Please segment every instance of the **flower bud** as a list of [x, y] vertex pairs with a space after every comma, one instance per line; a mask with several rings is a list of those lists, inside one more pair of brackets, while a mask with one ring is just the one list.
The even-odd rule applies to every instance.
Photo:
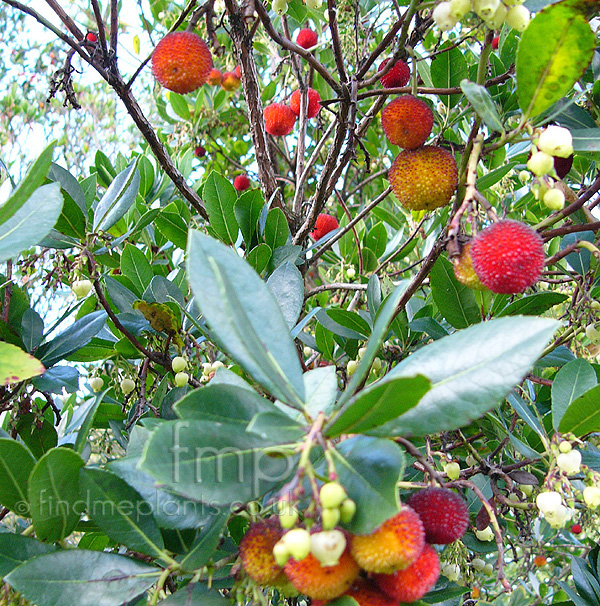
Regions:
[[572, 450], [567, 453], [560, 453], [557, 457], [557, 465], [562, 471], [568, 475], [574, 475], [580, 472], [580, 469], [582, 457], [581, 453], [577, 450]]
[[491, 542], [494, 538], [494, 534], [493, 529], [489, 526], [488, 526], [482, 530], [475, 530], [475, 534], [478, 540], [485, 542]]
[[120, 383], [120, 387], [124, 395], [127, 395], [132, 392], [135, 388], [135, 384], [133, 380], [129, 378], [124, 378]]
[[315, 558], [320, 562], [323, 567], [333, 566], [339, 564], [339, 559], [346, 547], [346, 539], [343, 533], [339, 530], [327, 530], [310, 535], [310, 551]]
[[93, 377], [89, 382], [90, 386], [93, 391], [97, 393], [97, 392], [101, 391], [104, 385], [104, 380], [100, 377]]
[[175, 356], [172, 361], [172, 369], [174, 373], [178, 373], [186, 370], [188, 365], [187, 361], [184, 357], [180, 356]]
[[534, 174], [539, 177], [547, 174], [554, 168], [554, 162], [552, 156], [542, 151], [534, 151], [527, 162], [527, 168]]
[[552, 188], [545, 192], [542, 199], [545, 206], [551, 210], [556, 211], [564, 209], [565, 199], [564, 193], [560, 189]]
[[174, 382], [177, 387], [183, 387], [188, 384], [189, 379], [189, 375], [185, 372], [179, 372], [175, 375]]
[[322, 485], [319, 494], [321, 505], [324, 508], [338, 508], [347, 497], [346, 491], [342, 485], [337, 482], [329, 482]]
[[453, 28], [457, 24], [457, 19], [453, 17], [450, 2], [444, 1], [437, 5], [432, 12], [432, 17], [434, 21], [441, 30], [447, 31]]
[[281, 540], [287, 548], [291, 556], [296, 560], [302, 560], [309, 555], [311, 546], [310, 535], [306, 529], [300, 528], [295, 528], [290, 530], [283, 536]]
[[507, 25], [517, 31], [522, 32], [527, 28], [530, 22], [530, 12], [525, 6], [519, 5], [510, 8], [507, 13], [506, 20]]
[[72, 291], [78, 299], [86, 297], [89, 293], [92, 288], [92, 282], [86, 279], [84, 280], [76, 280], [72, 282], [71, 287]]
[[[537, 146], [539, 150], [551, 156], [557, 156], [562, 158], [566, 158], [573, 154], [572, 135], [568, 129], [554, 125], [550, 125], [540, 134], [537, 142]], [[510, 9], [509, 13], [514, 10], [521, 9], [528, 10], [524, 7], [521, 6]]]
[[450, 480], [457, 480], [460, 476], [460, 465], [455, 462], [450, 462], [445, 465], [444, 470]]

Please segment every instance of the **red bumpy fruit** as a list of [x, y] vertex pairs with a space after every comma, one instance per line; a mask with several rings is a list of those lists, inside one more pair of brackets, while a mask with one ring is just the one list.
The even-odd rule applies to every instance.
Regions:
[[284, 569], [288, 578], [296, 589], [301, 593], [315, 600], [332, 600], [346, 592], [356, 579], [359, 573], [359, 567], [350, 554], [347, 546], [337, 564], [332, 566], [324, 566], [311, 554], [302, 560], [298, 561], [292, 558], [287, 562]]
[[[359, 579], [352, 586], [344, 595], [352, 597], [356, 600], [359, 606], [398, 606], [398, 601], [391, 598], [385, 594], [371, 581]], [[317, 600], [313, 600], [310, 606], [323, 606], [328, 602]]]
[[482, 283], [492, 291], [496, 293], [514, 294], [523, 292], [540, 278], [544, 265], [544, 255], [543, 242], [539, 234], [525, 224], [518, 221], [505, 219], [492, 224], [479, 233], [472, 242], [471, 253], [474, 268]]
[[309, 49], [315, 46], [318, 41], [318, 37], [316, 32], [308, 28], [306, 28], [299, 31], [296, 39], [296, 43], [300, 46], [305, 49]]
[[339, 227], [339, 223], [337, 219], [331, 215], [324, 213], [318, 215], [313, 231], [309, 235], [316, 241], [320, 239], [328, 233], [338, 228]]
[[432, 109], [425, 102], [412, 95], [403, 95], [390, 102], [384, 109], [381, 116], [382, 127], [388, 139], [392, 144], [397, 145], [405, 149], [413, 150], [422, 146], [431, 133], [434, 120]]
[[292, 131], [296, 120], [296, 116], [290, 107], [281, 103], [273, 103], [264, 108], [263, 113], [265, 121], [265, 129], [267, 133], [276, 136], [284, 136], [289, 135]]
[[206, 82], [213, 67], [212, 57], [209, 49], [205, 42], [197, 35], [191, 32], [183, 31], [177, 31], [166, 35], [157, 45], [152, 55], [152, 71], [156, 78], [162, 86], [176, 93], [183, 94], [189, 93], [197, 89]]
[[375, 580], [381, 590], [392, 599], [405, 603], [413, 602], [420, 599], [435, 585], [440, 573], [439, 559], [434, 548], [427, 544], [418, 559], [407, 568], [389, 575], [376, 575]]
[[[380, 77], [380, 82], [385, 88], [402, 87], [406, 86], [410, 79], [411, 72], [407, 64], [399, 59], [387, 73]], [[382, 71], [391, 59], [386, 59], [379, 65], [378, 72]]]
[[469, 523], [469, 511], [463, 498], [449, 489], [434, 487], [430, 487], [414, 493], [410, 497], [407, 502], [418, 514], [423, 524], [427, 543], [442, 544], [449, 544], [462, 537], [466, 531]]
[[273, 555], [273, 548], [283, 534], [278, 518], [274, 517], [263, 521], [252, 523], [240, 543], [240, 555], [245, 572], [254, 580], [262, 585], [271, 585], [284, 580], [283, 569], [278, 566]]
[[235, 177], [233, 184], [235, 189], [240, 192], [244, 191], [250, 187], [250, 181], [247, 175], [243, 174]]
[[[307, 94], [308, 98], [307, 111], [307, 118], [314, 118], [319, 112], [321, 107], [320, 102], [320, 96], [318, 92], [312, 88], [308, 88]], [[300, 90], [295, 90], [290, 97], [290, 107], [296, 116], [300, 116], [301, 94]]]
[[372, 533], [368, 535], [353, 535], [351, 542], [351, 553], [360, 566], [367, 572], [384, 573], [388, 574], [406, 568], [412, 564], [420, 554], [425, 544], [425, 535], [422, 522], [412, 507], [404, 506], [400, 512], [386, 521]]
[[452, 154], [444, 149], [436, 146], [425, 146], [414, 150], [404, 150], [397, 156], [389, 170], [389, 180], [393, 192], [401, 204], [411, 210], [432, 210], [448, 204], [457, 187], [458, 179], [458, 172], [456, 163]]

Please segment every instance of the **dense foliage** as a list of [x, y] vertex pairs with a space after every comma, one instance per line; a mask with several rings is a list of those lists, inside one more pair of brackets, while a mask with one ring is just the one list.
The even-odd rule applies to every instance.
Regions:
[[[369, 534], [396, 514], [410, 495], [434, 483], [465, 498], [471, 518], [463, 538], [435, 548], [442, 575], [422, 600], [447, 606], [466, 604], [594, 606], [600, 603], [599, 519], [600, 495], [600, 304], [599, 259], [600, 59], [598, 6], [593, 0], [528, 1], [468, 0], [438, 1], [261, 0], [159, 0], [26, 3], [0, 0], [0, 27], [7, 32], [0, 69], [0, 407], [1, 603], [45, 606], [311, 603], [289, 587], [256, 581], [238, 548], [250, 525], [281, 514], [281, 525], [320, 528], [341, 525], [347, 538]], [[168, 31], [194, 31], [208, 44], [215, 70], [207, 83], [184, 95], [165, 89], [151, 74], [151, 52]], [[333, 480], [344, 488], [340, 509], [320, 503], [321, 486]], [[502, 237], [474, 248], [475, 275], [467, 245], [493, 223]], [[398, 60], [404, 65], [402, 85], [388, 77]], [[358, 594], [339, 598], [339, 606], [360, 603]], [[390, 102], [406, 93], [416, 96], [401, 107]], [[158, 80], [171, 77], [154, 64]]]

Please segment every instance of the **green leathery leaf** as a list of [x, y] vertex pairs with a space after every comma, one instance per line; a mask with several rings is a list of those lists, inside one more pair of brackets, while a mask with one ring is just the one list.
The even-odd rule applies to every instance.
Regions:
[[163, 540], [153, 515], [151, 505], [144, 501], [140, 494], [117, 475], [105, 470], [94, 468], [81, 468], [80, 473], [80, 482], [82, 494], [85, 498], [87, 506], [87, 512], [105, 534], [118, 543], [122, 543], [132, 550], [151, 555], [161, 557], [164, 546]]
[[45, 371], [45, 367], [38, 359], [27, 353], [17, 346], [4, 342], [0, 342], [0, 384], [5, 386], [13, 383], [20, 382], [35, 376], [42, 375]]
[[481, 313], [472, 290], [457, 280], [454, 274], [452, 263], [444, 257], [439, 257], [431, 271], [430, 276], [432, 296], [442, 316], [455, 328], [465, 328], [481, 321]]
[[121, 172], [113, 179], [102, 198], [99, 201], [94, 211], [93, 231], [108, 231], [114, 224], [118, 222], [134, 203], [139, 190], [140, 182], [140, 176], [137, 170], [137, 159], [132, 164]]
[[84, 464], [80, 456], [72, 450], [62, 447], [50, 449], [37, 463], [29, 476], [28, 496], [33, 524], [37, 538], [50, 542], [59, 541], [68, 536], [76, 527], [83, 509], [79, 489], [79, 470]]
[[0, 443], [0, 503], [18, 515], [26, 517], [29, 515], [29, 504], [27, 491], [29, 476], [36, 463], [35, 459], [27, 447], [21, 443], [9, 438], [1, 438]]
[[384, 379], [359, 392], [325, 429], [325, 433], [330, 437], [335, 437], [343, 433], [365, 433], [403, 414], [418, 403], [431, 387], [429, 380], [421, 375], [414, 377], [405, 377], [388, 381]]
[[597, 385], [598, 381], [594, 368], [590, 363], [583, 359], [576, 359], [562, 366], [554, 378], [551, 391], [553, 428], [557, 430], [566, 411], [572, 403], [585, 393]]
[[558, 321], [536, 317], [510, 316], [480, 323], [440, 339], [418, 350], [401, 362], [387, 375], [387, 379], [423, 374], [432, 382], [432, 388], [413, 409], [373, 431], [377, 435], [424, 435], [463, 427], [498, 405], [507, 395], [515, 385], [519, 384], [541, 354], [547, 343], [559, 326]]
[[187, 265], [190, 284], [198, 305], [210, 328], [212, 337], [219, 346], [261, 385], [283, 402], [297, 408], [303, 407], [304, 391], [301, 368], [293, 341], [278, 304], [266, 285], [249, 265], [232, 250], [214, 239], [192, 229], [189, 236]]
[[[464, 56], [460, 48], [454, 46], [436, 55], [431, 62], [431, 78], [434, 86], [440, 88], [450, 88], [459, 87], [463, 79], [467, 78], [468, 74], [468, 67]], [[458, 94], [451, 95], [440, 95], [440, 100], [448, 107], [454, 107], [461, 99], [462, 95]], [[451, 42], [447, 42], [441, 47], [450, 46]]]
[[236, 242], [238, 233], [238, 225], [234, 209], [237, 199], [237, 194], [235, 189], [231, 183], [217, 172], [212, 171], [206, 179], [203, 190], [203, 197], [206, 209], [208, 213], [211, 227], [220, 240], [227, 244], [231, 245]]
[[199, 583], [190, 583], [165, 599], [159, 602], [159, 606], [230, 606], [231, 601], [225, 598], [215, 589], [208, 589], [206, 586]]
[[56, 546], [44, 543], [32, 538], [9, 532], [2, 532], [0, 535], [0, 578], [4, 577], [13, 570], [28, 560], [41, 555], [56, 551]]
[[600, 385], [596, 385], [573, 401], [565, 411], [558, 426], [558, 430], [562, 433], [572, 433], [578, 437], [582, 436], [588, 433], [600, 431], [600, 410], [598, 403], [600, 396]]
[[126, 244], [121, 255], [120, 265], [122, 274], [128, 278], [136, 289], [135, 293], [141, 297], [153, 278], [153, 270], [148, 260], [142, 251], [132, 244]]
[[39, 606], [121, 606], [142, 594], [156, 582], [162, 570], [136, 560], [116, 554], [78, 549], [69, 549], [36, 557], [26, 562], [11, 572], [5, 579], [12, 587], [31, 602]]
[[275, 445], [270, 447], [264, 439], [246, 432], [245, 426], [232, 422], [220, 422], [186, 419], [161, 424], [153, 431], [145, 445], [139, 467], [156, 478], [164, 487], [190, 499], [222, 506], [241, 501], [245, 502], [258, 497], [279, 484], [291, 473], [296, 458], [283, 455], [283, 451]]
[[581, 12], [560, 3], [550, 6], [539, 12], [521, 36], [517, 53], [516, 64], [517, 93], [520, 107], [527, 116], [536, 116], [567, 94], [586, 69], [592, 58], [595, 46], [595, 37], [587, 20]]
[[491, 131], [495, 131], [501, 133], [505, 131], [499, 115], [498, 110], [489, 92], [485, 87], [472, 82], [467, 79], [463, 79], [460, 83], [461, 88], [478, 115]]
[[357, 511], [351, 522], [345, 525], [351, 532], [357, 534], [368, 534], [398, 512], [399, 506], [396, 484], [403, 476], [405, 461], [402, 449], [394, 441], [364, 436], [356, 436], [343, 441], [334, 448], [333, 454], [339, 481], [344, 487], [349, 497], [354, 500], [357, 506]]

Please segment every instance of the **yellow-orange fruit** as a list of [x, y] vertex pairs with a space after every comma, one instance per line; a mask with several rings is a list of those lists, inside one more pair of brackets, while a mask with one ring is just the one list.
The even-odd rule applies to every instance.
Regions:
[[190, 93], [205, 83], [213, 67], [212, 56], [206, 43], [197, 35], [191, 32], [177, 31], [166, 35], [157, 45], [152, 55], [152, 71], [156, 78], [163, 87], [180, 94]]
[[474, 269], [470, 252], [471, 243], [466, 243], [463, 247], [461, 253], [452, 259], [452, 261], [454, 268], [454, 273], [457, 280], [468, 287], [475, 290], [486, 290], [486, 288], [481, 282]]
[[229, 71], [222, 74], [222, 78], [221, 85], [224, 90], [231, 91], [237, 90], [241, 85], [241, 80], [235, 71]]
[[455, 192], [458, 181], [458, 172], [455, 160], [451, 153], [442, 148], [435, 146], [425, 146], [414, 150], [404, 150], [397, 157], [390, 168], [388, 178], [394, 194], [402, 205], [411, 210], [432, 210], [447, 205]]
[[286, 579], [282, 568], [278, 566], [273, 555], [273, 548], [282, 536], [283, 532], [277, 518], [273, 517], [263, 521], [256, 522], [250, 525], [240, 544], [240, 555], [244, 571], [254, 580], [262, 585], [268, 585], [279, 584]]
[[361, 568], [368, 572], [389, 574], [408, 567], [415, 561], [422, 551], [425, 544], [425, 534], [422, 522], [417, 514], [409, 506], [404, 506], [400, 512], [386, 521], [372, 533], [368, 535], [353, 535], [351, 542], [351, 551], [352, 555]]
[[434, 119], [432, 110], [424, 101], [412, 95], [403, 95], [391, 101], [384, 109], [381, 116], [383, 130], [390, 142], [405, 149], [415, 149], [422, 146], [431, 133]]
[[285, 566], [284, 571], [296, 589], [301, 593], [315, 600], [332, 600], [344, 594], [351, 586], [359, 574], [359, 567], [352, 557], [347, 546], [337, 565], [329, 566], [322, 566], [312, 553], [300, 561], [291, 558]]
[[223, 76], [220, 70], [216, 68], [212, 68], [207, 78], [207, 83], [212, 86], [217, 86], [221, 84]]
[[427, 544], [418, 559], [407, 568], [389, 575], [382, 574], [375, 576], [375, 580], [381, 590], [390, 597], [403, 603], [409, 603], [420, 599], [435, 585], [440, 573], [439, 559], [434, 548]]

